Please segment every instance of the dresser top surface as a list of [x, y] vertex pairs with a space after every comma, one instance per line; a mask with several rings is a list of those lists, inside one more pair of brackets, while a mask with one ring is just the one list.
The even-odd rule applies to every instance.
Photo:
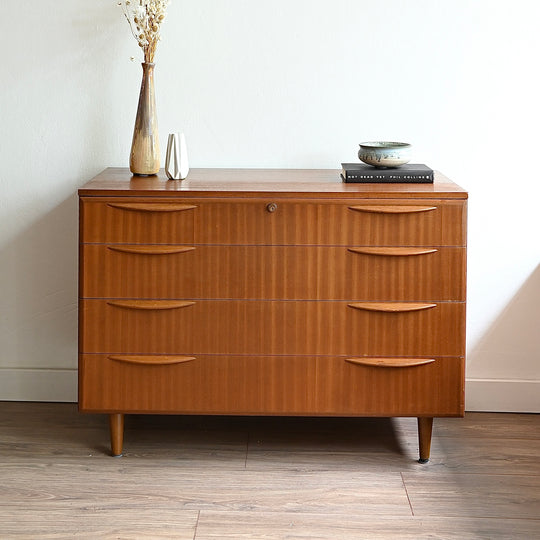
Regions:
[[199, 196], [258, 196], [266, 194], [301, 197], [336, 198], [362, 197], [367, 198], [388, 198], [404, 196], [415, 198], [438, 198], [467, 199], [467, 192], [440, 173], [435, 172], [435, 182], [431, 184], [419, 184], [343, 183], [340, 174], [340, 170], [334, 169], [215, 169], [207, 168], [191, 169], [187, 178], [182, 181], [169, 181], [162, 169], [158, 175], [143, 177], [132, 176], [127, 168], [107, 168], [79, 189], [79, 196], [153, 196], [158, 197]]

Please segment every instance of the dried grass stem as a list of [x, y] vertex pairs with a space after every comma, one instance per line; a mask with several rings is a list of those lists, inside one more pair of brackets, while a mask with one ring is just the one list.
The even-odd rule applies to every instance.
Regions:
[[122, 0], [117, 3], [122, 9], [124, 15], [130, 27], [132, 33], [143, 51], [144, 61], [148, 63], [153, 63], [158, 41], [160, 40], [160, 28], [166, 13], [166, 9], [171, 0]]

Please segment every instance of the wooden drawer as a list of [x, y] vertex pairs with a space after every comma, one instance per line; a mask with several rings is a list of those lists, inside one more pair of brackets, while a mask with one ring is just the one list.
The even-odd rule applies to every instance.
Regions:
[[[176, 298], [301, 299], [343, 299], [424, 301], [465, 300], [465, 248], [398, 248], [287, 246], [214, 246], [86, 244], [82, 246], [82, 258], [85, 269], [81, 279], [81, 296], [89, 298], [153, 298], [172, 299]], [[424, 276], [437, 276], [429, 280]]]
[[80, 351], [88, 353], [179, 354], [241, 354], [398, 355], [464, 356], [465, 303], [446, 302], [430, 304], [402, 303], [370, 303], [331, 301], [306, 301], [210, 300], [206, 301], [134, 300], [99, 300], [88, 299], [80, 301], [81, 333]]
[[122, 199], [82, 198], [80, 205], [81, 242], [121, 242], [166, 244], [171, 243], [192, 243], [194, 239], [194, 221], [197, 209], [196, 205], [189, 203], [148, 198], [126, 198]]
[[[465, 205], [464, 201], [416, 200], [385, 200], [330, 202], [288, 201], [269, 199], [245, 202], [201, 202], [197, 217], [195, 236], [197, 243], [223, 244], [305, 245], [312, 244], [327, 245], [416, 246], [465, 246]], [[270, 212], [266, 209], [271, 202], [276, 204], [276, 211]]]
[[[465, 201], [412, 200], [387, 200], [332, 202], [298, 202], [267, 199], [243, 202], [194, 200], [187, 199], [173, 202], [164, 199], [124, 198], [115, 199], [83, 198], [81, 203], [82, 233], [81, 240], [86, 243], [101, 242], [172, 244], [176, 243], [266, 245], [337, 245], [404, 246], [465, 246]], [[270, 213], [267, 208], [274, 201], [277, 209]]]
[[[225, 414], [356, 415], [400, 416], [411, 415], [462, 415], [464, 360], [460, 358], [393, 358], [392, 363], [398, 366], [412, 362], [433, 361], [412, 367], [387, 367], [360, 365], [349, 362], [345, 357], [303, 356], [282, 357], [272, 356], [200, 356], [184, 358], [146, 356], [80, 355], [80, 407], [82, 411], [105, 412], [159, 412]], [[370, 358], [376, 363], [381, 359]]]

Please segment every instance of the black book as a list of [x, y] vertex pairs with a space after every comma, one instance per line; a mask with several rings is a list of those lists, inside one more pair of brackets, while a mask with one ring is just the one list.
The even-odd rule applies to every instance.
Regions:
[[423, 164], [405, 164], [395, 168], [377, 168], [367, 164], [361, 163], [342, 163], [342, 171], [341, 175], [344, 182], [349, 183], [433, 183], [434, 179], [434, 175], [432, 169]]

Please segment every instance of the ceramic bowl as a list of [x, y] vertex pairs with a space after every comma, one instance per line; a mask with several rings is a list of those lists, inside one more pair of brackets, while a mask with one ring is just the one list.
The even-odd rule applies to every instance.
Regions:
[[407, 143], [397, 142], [388, 142], [383, 141], [379, 142], [370, 142], [360, 143], [360, 149], [357, 155], [361, 161], [367, 164], [377, 167], [397, 167], [409, 162], [411, 158], [410, 153], [411, 145]]

